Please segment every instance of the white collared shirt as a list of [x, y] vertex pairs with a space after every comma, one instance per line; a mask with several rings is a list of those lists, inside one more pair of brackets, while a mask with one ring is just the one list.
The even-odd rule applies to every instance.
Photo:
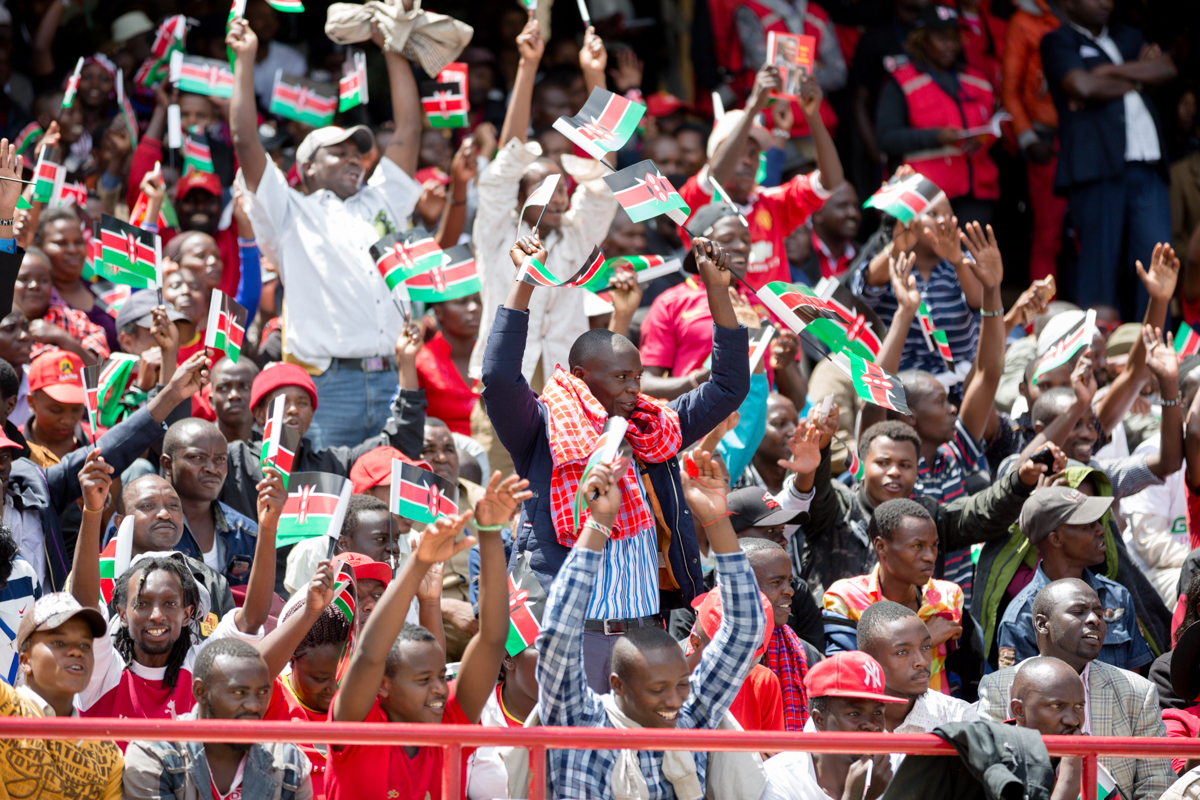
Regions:
[[909, 713], [902, 722], [893, 732], [897, 734], [916, 733], [931, 733], [934, 728], [949, 722], [969, 722], [978, 720], [978, 713], [976, 708], [962, 700], [936, 691], [928, 690], [918, 698]]
[[259, 247], [277, 264], [286, 293], [283, 327], [284, 352], [319, 370], [327, 370], [333, 357], [364, 358], [391, 355], [404, 321], [368, 251], [371, 245], [389, 233], [406, 229], [422, 187], [390, 159], [382, 157], [369, 183], [344, 202], [328, 189], [304, 195], [288, 186], [284, 174], [269, 159], [256, 193], [249, 192], [240, 169], [235, 183], [252, 199], [251, 218]]
[[[20, 686], [16, 687], [16, 692], [25, 699], [29, 701], [45, 718], [54, 718], [58, 716], [54, 708], [31, 688], [23, 684]], [[73, 704], [70, 717], [79, 717], [79, 710]]]
[[[1126, 162], [1135, 161], [1153, 162], [1162, 159], [1156, 125], [1152, 116], [1139, 92], [1132, 90], [1124, 94], [1126, 143], [1125, 158]], [[1115, 42], [1109, 35], [1107, 26], [1103, 28], [1099, 36], [1093, 36], [1090, 31], [1069, 21], [1072, 27], [1090, 40], [1105, 53], [1114, 64], [1123, 64], [1124, 60]]]

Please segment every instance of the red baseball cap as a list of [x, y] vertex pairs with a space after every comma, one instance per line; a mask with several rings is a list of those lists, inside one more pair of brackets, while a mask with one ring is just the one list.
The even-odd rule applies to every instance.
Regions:
[[423, 185], [430, 180], [434, 180], [443, 185], [449, 185], [452, 177], [436, 166], [431, 166], [418, 170], [413, 176], [415, 181], [419, 184]]
[[1, 433], [0, 434], [0, 449], [11, 448], [11, 449], [24, 450], [23, 446], [8, 438]]
[[79, 356], [65, 351], [55, 350], [44, 353], [33, 360], [29, 368], [28, 379], [29, 393], [41, 390], [53, 399], [63, 403], [86, 403], [87, 396], [82, 377], [84, 366]]
[[836, 697], [858, 698], [887, 703], [903, 703], [907, 700], [885, 694], [885, 686], [882, 666], [874, 659], [862, 651], [839, 652], [810, 667], [805, 678], [805, 683], [810, 698], [831, 696]]
[[659, 91], [646, 98], [646, 113], [652, 117], [661, 117], [666, 116], [678, 110], [687, 108], [682, 100], [666, 91]]
[[318, 400], [315, 384], [306, 371], [294, 364], [277, 362], [263, 369], [253, 381], [249, 406], [252, 411], [273, 391], [286, 386], [298, 386], [309, 394], [313, 409], [317, 410]]
[[213, 173], [196, 170], [193, 170], [178, 181], [175, 192], [175, 200], [177, 201], [183, 198], [194, 189], [200, 189], [218, 197], [222, 196], [222, 186], [217, 176]]
[[386, 587], [393, 578], [391, 568], [385, 563], [376, 561], [362, 554], [351, 552], [343, 552], [333, 558], [332, 563], [333, 570], [336, 575], [342, 564], [348, 562], [354, 569], [356, 580], [367, 579], [380, 580]]
[[[722, 617], [722, 603], [719, 589], [714, 589], [696, 597], [692, 602], [692, 606], [696, 611], [696, 619], [710, 641], [714, 638], [720, 626]], [[773, 610], [770, 602], [764, 593], [760, 592], [760, 597], [766, 621], [765, 633], [762, 644], [755, 653], [755, 659], [761, 658], [772, 638], [774, 629]]]
[[363, 494], [374, 487], [391, 485], [392, 465], [393, 458], [432, 472], [432, 467], [426, 461], [414, 461], [395, 448], [388, 446], [380, 446], [362, 455], [353, 465], [350, 474], [354, 494]]

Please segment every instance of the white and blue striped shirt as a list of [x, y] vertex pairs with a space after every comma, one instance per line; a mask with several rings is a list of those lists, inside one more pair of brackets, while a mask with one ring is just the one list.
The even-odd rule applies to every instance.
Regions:
[[[587, 610], [587, 619], [632, 619], [659, 614], [659, 568], [656, 529], [652, 526], [633, 536], [618, 540], [608, 539], [601, 554], [602, 559]], [[635, 465], [630, 467], [637, 478], [640, 502], [648, 504], [640, 475]]]

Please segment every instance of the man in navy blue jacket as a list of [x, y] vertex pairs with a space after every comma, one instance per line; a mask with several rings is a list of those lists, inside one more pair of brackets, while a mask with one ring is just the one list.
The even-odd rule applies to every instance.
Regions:
[[1149, 265], [1155, 243], [1170, 241], [1171, 223], [1167, 185], [1167, 150], [1156, 108], [1141, 87], [1158, 85], [1176, 78], [1174, 61], [1135, 30], [1124, 25], [1108, 26], [1113, 0], [1065, 0], [1066, 24], [1042, 38], [1041, 51], [1046, 79], [1060, 119], [1061, 150], [1055, 181], [1055, 191], [1069, 198], [1071, 220], [1081, 244], [1075, 280], [1064, 281], [1065, 297], [1085, 307], [1098, 302], [1118, 306], [1124, 319], [1135, 319], [1132, 289], [1136, 290], [1136, 318], [1142, 318], [1149, 298], [1130, 266], [1136, 258]]
[[[531, 552], [530, 565], [547, 591], [571, 549], [566, 544], [577, 534], [563, 500], [573, 496], [583, 458], [574, 460], [574, 472], [554, 455], [563, 451], [564, 436], [551, 431], [576, 432], [581, 440], [593, 442], [605, 419], [615, 414], [632, 420], [626, 438], [635, 458], [623, 485], [623, 505], [606, 548], [585, 621], [584, 642], [588, 682], [599, 694], [608, 692], [611, 646], [619, 634], [644, 626], [663, 626], [661, 612], [687, 604], [704, 590], [695, 526], [682, 489], [677, 453], [709, 432], [740, 406], [749, 391], [748, 331], [737, 321], [729, 295], [731, 261], [739, 259], [715, 243], [698, 237], [689, 253], [705, 286], [714, 324], [711, 379], [665, 405], [639, 393], [642, 370], [639, 353], [627, 338], [597, 329], [582, 335], [571, 348], [569, 374], [559, 367], [539, 399], [520, 372], [528, 327], [527, 306], [534, 286], [515, 279], [488, 337], [483, 366], [483, 400], [498, 437], [512, 457], [518, 474], [528, 479], [534, 497], [524, 502], [515, 535], [513, 560], [523, 551]], [[515, 265], [527, 258], [545, 260], [545, 250], [535, 237], [522, 237], [511, 251]]]

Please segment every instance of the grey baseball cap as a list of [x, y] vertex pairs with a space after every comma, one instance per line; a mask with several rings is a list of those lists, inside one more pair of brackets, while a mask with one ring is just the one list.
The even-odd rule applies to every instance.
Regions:
[[375, 141], [374, 135], [369, 128], [363, 125], [357, 125], [350, 128], [342, 128], [338, 126], [328, 126], [317, 129], [308, 134], [296, 150], [296, 161], [300, 164], [305, 164], [312, 160], [318, 148], [339, 144], [351, 138], [359, 148], [361, 152], [365, 153], [371, 149]]
[[[147, 290], [141, 290], [133, 293], [120, 307], [116, 320], [116, 325], [119, 330], [132, 322], [148, 329], [152, 326], [152, 311], [158, 304], [157, 292]], [[176, 322], [187, 320], [187, 317], [168, 305], [167, 314], [169, 319]]]
[[1050, 533], [1063, 524], [1082, 525], [1094, 522], [1102, 518], [1112, 505], [1113, 497], [1090, 497], [1075, 489], [1063, 486], [1053, 486], [1037, 490], [1024, 503], [1019, 520], [1021, 530], [1031, 543], [1037, 545], [1048, 537]]
[[58, 628], [72, 618], [79, 617], [88, 623], [94, 637], [100, 637], [105, 633], [106, 625], [103, 615], [97, 610], [85, 608], [69, 592], [58, 592], [45, 595], [36, 601], [34, 605], [22, 617], [17, 630], [16, 645], [19, 652], [33, 633]]

